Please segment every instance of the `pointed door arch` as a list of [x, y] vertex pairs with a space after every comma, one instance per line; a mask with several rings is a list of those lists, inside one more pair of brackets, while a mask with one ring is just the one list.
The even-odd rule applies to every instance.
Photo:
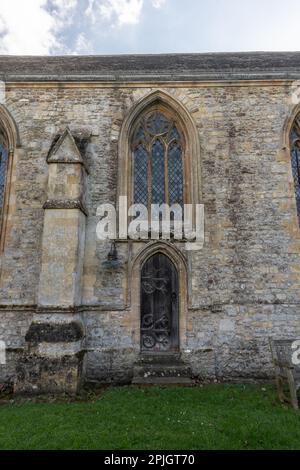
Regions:
[[141, 318], [140, 325], [141, 351], [153, 353], [170, 352], [176, 352], [179, 348], [179, 303], [178, 274], [175, 266], [168, 256], [160, 252], [157, 252], [147, 259], [142, 267], [141, 274], [141, 294], [140, 312]]

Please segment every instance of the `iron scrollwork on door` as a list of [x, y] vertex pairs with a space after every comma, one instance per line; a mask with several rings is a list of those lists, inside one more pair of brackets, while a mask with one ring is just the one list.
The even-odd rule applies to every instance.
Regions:
[[166, 313], [160, 313], [159, 317], [156, 321], [153, 314], [147, 314], [143, 316], [142, 321], [142, 340], [143, 346], [147, 349], [152, 349], [159, 344], [160, 349], [167, 349], [169, 345], [170, 341], [170, 319]]
[[152, 294], [155, 290], [159, 290], [164, 293], [168, 292], [167, 291], [167, 280], [168, 282], [167, 274], [166, 272], [160, 269], [150, 269], [142, 278], [142, 288], [144, 292], [148, 294]]
[[164, 255], [159, 254], [150, 259], [143, 268], [141, 279], [141, 294], [142, 298], [141, 307], [141, 346], [143, 351], [169, 351], [176, 342], [176, 332], [177, 319], [175, 318], [177, 313], [177, 296], [173, 289], [173, 285], [177, 278], [173, 265], [170, 262]]

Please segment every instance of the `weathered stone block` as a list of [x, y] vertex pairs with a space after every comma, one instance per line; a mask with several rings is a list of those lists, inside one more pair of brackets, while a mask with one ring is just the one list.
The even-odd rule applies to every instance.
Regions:
[[75, 395], [78, 391], [81, 384], [83, 355], [80, 353], [75, 356], [65, 356], [58, 358], [40, 357], [40, 356], [25, 354], [19, 359], [16, 369], [16, 381], [14, 391], [17, 394], [26, 394], [30, 395], [39, 394], [64, 394]]

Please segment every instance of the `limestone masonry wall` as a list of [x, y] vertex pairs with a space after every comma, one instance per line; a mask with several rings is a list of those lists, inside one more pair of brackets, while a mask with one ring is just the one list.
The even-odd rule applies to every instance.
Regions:
[[[201, 197], [205, 207], [205, 244], [201, 251], [184, 251], [184, 244], [176, 243], [187, 261], [187, 296], [186, 326], [180, 337], [182, 357], [199, 377], [244, 380], [270, 377], [273, 373], [267, 337], [294, 337], [300, 334], [300, 239], [289, 153], [283, 149], [283, 131], [285, 122], [295, 107], [291, 100], [291, 82], [269, 82], [260, 83], [224, 84], [213, 83], [163, 87], [159, 85], [71, 86], [7, 84], [5, 106], [15, 121], [19, 132], [20, 144], [14, 154], [8, 216], [1, 263], [0, 298], [0, 339], [7, 343], [7, 365], [0, 365], [0, 381], [15, 380], [17, 359], [25, 352], [25, 336], [33, 317], [39, 308], [39, 286], [42, 260], [44, 205], [48, 197], [48, 172], [47, 155], [56, 136], [63, 133], [68, 126], [73, 137], [88, 139], [84, 155], [88, 169], [85, 179], [85, 240], [80, 290], [81, 302], [77, 299], [75, 307], [84, 327], [84, 382], [130, 382], [132, 375], [133, 365], [139, 353], [136, 314], [132, 293], [135, 283], [133, 275], [133, 260], [145, 246], [144, 242], [116, 242], [120, 264], [113, 268], [105, 265], [111, 243], [96, 240], [97, 208], [101, 203], [116, 202], [118, 175], [118, 144], [122, 123], [134, 104], [157, 89], [171, 96], [187, 109], [195, 123], [200, 140]], [[63, 315], [58, 304], [55, 310]]]

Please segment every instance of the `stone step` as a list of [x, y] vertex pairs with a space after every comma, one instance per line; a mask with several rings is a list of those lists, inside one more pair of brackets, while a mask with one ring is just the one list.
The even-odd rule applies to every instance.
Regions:
[[174, 364], [181, 363], [182, 365], [181, 357], [180, 353], [165, 353], [161, 354], [141, 354], [137, 362], [139, 364], [160, 364], [158, 365], [167, 364]]
[[194, 382], [191, 378], [187, 377], [138, 377], [134, 377], [132, 381], [132, 384], [139, 385], [192, 385], [195, 383]]
[[184, 385], [193, 384], [191, 377], [191, 371], [190, 367], [183, 363], [180, 358], [180, 354], [167, 354], [142, 354], [134, 366], [132, 384], [180, 384]]
[[134, 365], [134, 376], [145, 377], [145, 376], [160, 377], [191, 377], [191, 371], [189, 367], [183, 364], [171, 364], [173, 365], [166, 364], [162, 365], [154, 364], [148, 365], [141, 366], [143, 365]]

